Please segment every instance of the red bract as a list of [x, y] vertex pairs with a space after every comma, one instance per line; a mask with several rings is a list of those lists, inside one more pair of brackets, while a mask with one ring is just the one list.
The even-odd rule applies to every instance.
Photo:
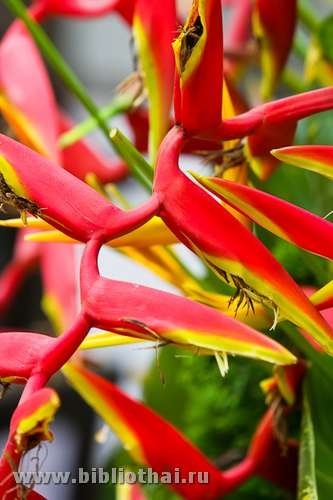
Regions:
[[0, 334], [0, 381], [4, 383], [25, 383], [29, 378], [33, 370], [38, 362], [45, 353], [48, 348], [55, 342], [51, 337], [37, 333], [27, 332], [4, 332]]
[[[224, 485], [223, 474], [210, 463], [208, 459], [171, 425], [147, 407], [138, 402], [134, 401], [108, 381], [95, 374], [75, 365], [67, 365], [64, 370], [65, 374], [76, 389], [82, 396], [103, 418], [115, 431], [126, 447], [128, 451], [137, 463], [149, 466], [158, 473], [169, 472], [173, 475], [177, 467], [180, 472], [180, 482], [169, 485], [184, 498], [189, 500], [210, 499], [218, 498], [228, 487]], [[208, 474], [209, 480], [206, 484], [195, 483], [191, 484], [182, 483], [182, 479], [188, 478], [190, 471]], [[156, 436], [161, 436], [160, 440], [156, 441]]]
[[38, 445], [42, 441], [53, 441], [53, 436], [48, 427], [60, 405], [60, 401], [56, 392], [48, 387], [37, 391], [27, 399], [20, 403], [14, 413], [11, 420], [9, 436], [6, 446], [0, 461], [0, 493], [3, 499], [26, 498], [33, 499], [44, 498], [37, 494], [32, 492], [23, 485], [18, 485], [12, 473], [19, 470], [20, 461], [24, 453]]
[[203, 258], [218, 275], [237, 288], [240, 301], [256, 300], [278, 307], [282, 315], [308, 331], [329, 352], [333, 352], [332, 331], [308, 300], [302, 291], [283, 268], [255, 236], [233, 217], [209, 195], [192, 182], [179, 170], [178, 160], [185, 141], [183, 129], [175, 127], [164, 140], [159, 156], [154, 191], [159, 196], [161, 205], [160, 216], [181, 241]]
[[138, 49], [139, 63], [149, 101], [149, 146], [151, 159], [154, 164], [159, 145], [169, 129], [170, 121], [170, 112], [173, 90], [174, 62], [171, 44], [175, 37], [176, 25], [176, 17], [175, 0], [164, 0], [162, 10], [160, 0], [136, 0], [133, 24], [133, 31]]
[[215, 128], [220, 124], [222, 111], [223, 59], [223, 48], [222, 25], [221, 4], [220, 0], [195, 0], [187, 20], [178, 37], [173, 43], [176, 65], [175, 100], [175, 120], [177, 124], [181, 124], [188, 132], [194, 135], [200, 131]]
[[279, 77], [287, 61], [292, 45], [296, 25], [297, 9], [297, 0], [255, 0], [255, 4], [253, 17], [255, 34], [260, 44], [263, 74], [262, 89], [262, 94], [265, 99], [270, 98], [274, 92], [278, 82]]
[[272, 153], [275, 157], [284, 162], [291, 165], [318, 173], [333, 180], [333, 146], [313, 145], [303, 146], [294, 146], [273, 150]]
[[15, 21], [2, 40], [0, 46], [0, 109], [11, 127], [24, 143], [51, 159], [59, 162], [59, 153], [56, 146], [58, 132], [57, 109], [51, 85], [42, 59], [29, 33], [20, 21]]
[[29, 213], [42, 218], [64, 233], [81, 241], [87, 241], [94, 234], [104, 234], [107, 239], [118, 236], [144, 223], [156, 212], [156, 201], [152, 197], [149, 202], [138, 209], [125, 212], [108, 202], [104, 197], [62, 168], [52, 163], [15, 141], [3, 135], [0, 135], [0, 171], [3, 177], [1, 192], [1, 200], [11, 203], [24, 214]]
[[246, 186], [215, 178], [206, 178], [196, 176], [197, 180], [205, 187], [258, 224], [280, 237], [304, 249], [332, 260], [333, 258], [333, 224], [326, 220], [292, 204], [259, 190]]
[[93, 241], [89, 244], [82, 263], [81, 274], [81, 285], [82, 307], [85, 316], [92, 326], [153, 341], [172, 342], [181, 346], [191, 348], [196, 352], [221, 353], [225, 351], [245, 356], [259, 358], [280, 364], [294, 363], [294, 357], [285, 349], [274, 341], [245, 325], [210, 308], [181, 297], [135, 284], [122, 282], [99, 277], [96, 261], [98, 252], [98, 242]]

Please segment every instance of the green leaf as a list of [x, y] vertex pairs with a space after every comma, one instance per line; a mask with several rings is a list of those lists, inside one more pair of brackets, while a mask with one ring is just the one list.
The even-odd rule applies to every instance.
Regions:
[[[333, 417], [332, 394], [332, 378], [329, 377], [315, 365], [309, 371], [306, 382], [306, 392], [310, 408], [311, 408], [315, 446], [315, 462], [316, 480], [319, 500], [325, 500], [331, 498], [333, 489], [333, 429], [332, 425]], [[331, 359], [325, 364], [329, 365], [333, 373], [333, 360]]]
[[298, 500], [317, 500], [318, 498], [316, 482], [315, 461], [315, 448], [314, 433], [310, 405], [306, 393], [304, 390], [303, 401], [303, 407], [301, 429], [300, 454], [299, 459], [298, 486]]

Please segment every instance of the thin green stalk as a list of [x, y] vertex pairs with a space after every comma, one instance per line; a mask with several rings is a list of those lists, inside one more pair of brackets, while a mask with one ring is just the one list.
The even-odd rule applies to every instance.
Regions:
[[122, 132], [115, 128], [110, 131], [110, 136], [113, 146], [118, 154], [125, 162], [129, 167], [130, 171], [139, 179], [140, 178], [143, 185], [150, 191], [152, 186], [153, 174], [153, 170], [151, 166], [144, 158], [141, 154]]
[[[68, 131], [63, 133], [59, 138], [58, 143], [59, 148], [64, 149], [70, 146], [90, 133], [99, 126], [96, 118], [90, 117], [74, 126], [73, 128]], [[128, 95], [124, 95], [122, 96], [118, 96], [112, 100], [110, 104], [98, 110], [99, 116], [104, 120], [108, 120], [113, 117], [129, 110], [133, 104], [133, 97]]]
[[[41, 26], [36, 23], [29, 15], [24, 4], [21, 0], [3, 0], [8, 9], [16, 16], [22, 20], [31, 34], [37, 45], [52, 68], [53, 68], [64, 84], [77, 98], [85, 108], [96, 121], [99, 127], [113, 147], [117, 150], [109, 133], [108, 123], [99, 112], [98, 108], [76, 75], [64, 60], [61, 55], [47, 35]], [[133, 174], [141, 184], [147, 188], [151, 189], [151, 182], [144, 173], [135, 168], [128, 165]]]

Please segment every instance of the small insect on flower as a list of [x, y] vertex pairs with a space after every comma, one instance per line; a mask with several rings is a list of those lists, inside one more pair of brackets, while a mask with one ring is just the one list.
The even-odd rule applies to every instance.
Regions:
[[200, 16], [197, 16], [192, 26], [185, 26], [181, 28], [181, 32], [182, 40], [181, 38], [180, 57], [180, 66], [181, 72], [184, 72], [186, 64], [190, 57], [193, 49], [198, 42], [203, 32], [203, 26], [201, 21]]
[[4, 174], [0, 174], [0, 210], [3, 210], [3, 206], [7, 204], [12, 206], [19, 211], [23, 222], [26, 226], [27, 222], [27, 213], [29, 213], [33, 216], [37, 218], [41, 216], [42, 209], [32, 202], [23, 197], [18, 196], [7, 183], [3, 175]]

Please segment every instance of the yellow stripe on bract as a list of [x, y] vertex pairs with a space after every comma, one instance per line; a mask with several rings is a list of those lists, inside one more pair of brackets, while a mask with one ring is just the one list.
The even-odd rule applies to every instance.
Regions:
[[239, 308], [237, 311], [237, 300], [231, 302], [232, 296], [225, 295], [207, 291], [197, 286], [194, 287], [190, 284], [185, 284], [183, 288], [187, 296], [198, 302], [205, 304], [218, 310], [231, 317], [235, 318], [241, 322], [249, 325], [259, 330], [268, 328], [272, 325], [273, 317], [268, 308], [258, 303], [253, 303], [254, 313], [246, 308]]
[[43, 295], [41, 302], [41, 307], [43, 311], [48, 318], [54, 330], [58, 335], [62, 333], [65, 329], [65, 324], [63, 320], [63, 313], [61, 305], [57, 298], [49, 293]]
[[273, 156], [274, 156], [285, 163], [307, 170], [315, 172], [329, 178], [329, 179], [333, 179], [333, 164], [326, 164], [315, 160], [308, 156], [301, 156], [301, 154], [285, 154], [282, 150], [280, 155], [279, 150], [272, 150], [271, 152]]
[[2, 220], [0, 220], [0, 226], [7, 227], [18, 228], [29, 227], [35, 229], [52, 229], [52, 226], [50, 225], [42, 219], [33, 217], [27, 217], [26, 221], [26, 225], [22, 220], [22, 218], [17, 218]]
[[162, 89], [165, 83], [162, 81], [163, 75], [159, 75], [157, 69], [160, 63], [154, 57], [151, 45], [151, 40], [147, 39], [145, 28], [141, 22], [140, 18], [136, 14], [133, 24], [133, 33], [138, 46], [141, 69], [143, 73], [144, 80], [149, 102], [149, 155], [151, 163], [155, 164], [157, 152], [160, 144], [168, 130], [169, 124], [168, 115], [169, 117], [169, 109], [165, 109], [165, 101]]
[[333, 280], [329, 282], [325, 285], [325, 286], [318, 290], [310, 297], [310, 301], [316, 306], [325, 302], [329, 299], [333, 297]]
[[[203, 51], [206, 44], [207, 36], [207, 24], [205, 16], [206, 10], [205, 6], [211, 0], [194, 0], [191, 11], [182, 31], [176, 40], [172, 43], [175, 56], [175, 59], [177, 70], [181, 78], [180, 77], [181, 86], [184, 86], [187, 81], [200, 63]], [[184, 71], [181, 73], [180, 60], [180, 54], [183, 36], [186, 36], [186, 32], [194, 23], [199, 14], [203, 28], [203, 32], [198, 41], [192, 50], [189, 58], [186, 63]]]
[[282, 316], [292, 322], [296, 325], [304, 329], [325, 348], [328, 353], [333, 354], [333, 340], [328, 335], [316, 322], [312, 317], [304, 313], [303, 309], [295, 308], [293, 303], [289, 299], [288, 295], [280, 292], [261, 276], [255, 274], [248, 269], [241, 265], [241, 263], [203, 253], [196, 249], [196, 253], [199, 253], [211, 268], [215, 274], [219, 275], [216, 268], [224, 270], [228, 273], [242, 278], [244, 282], [277, 305]]
[[139, 338], [131, 337], [114, 333], [108, 332], [99, 333], [87, 336], [83, 342], [80, 346], [80, 350], [85, 350], [97, 348], [101, 348], [118, 346], [131, 344], [135, 344], [145, 342], [145, 340]]
[[33, 413], [26, 417], [21, 419], [17, 427], [16, 432], [16, 436], [24, 435], [27, 434], [42, 423], [43, 421], [46, 425], [52, 421], [55, 413], [60, 406], [60, 400], [57, 394], [53, 393], [50, 399], [44, 403], [44, 404], [37, 408], [32, 409]]
[[178, 329], [174, 329], [163, 333], [163, 338], [179, 344], [190, 345], [211, 350], [213, 355], [217, 352], [224, 352], [262, 360], [273, 363], [285, 365], [296, 363], [297, 358], [280, 344], [276, 351], [272, 349], [248, 342], [216, 335], [210, 332], [196, 332], [192, 330]]
[[5, 119], [14, 132], [17, 137], [29, 147], [46, 157], [50, 157], [47, 150], [44, 145], [37, 131], [21, 111], [6, 97], [0, 93], [0, 109]]
[[236, 206], [252, 219], [258, 224], [262, 226], [274, 234], [287, 241], [292, 242], [287, 233], [286, 233], [277, 225], [273, 222], [261, 212], [231, 191], [218, 184], [213, 182], [206, 178], [196, 175], [195, 174], [195, 178], [202, 184], [206, 187], [213, 191], [222, 195], [230, 202]]
[[295, 393], [290, 386], [288, 382], [288, 380], [286, 376], [286, 371], [282, 368], [277, 367], [275, 371], [275, 374], [279, 390], [281, 394], [287, 403], [290, 406], [294, 404], [295, 400]]
[[108, 399], [102, 395], [89, 379], [76, 370], [74, 365], [67, 363], [62, 369], [63, 372], [73, 386], [82, 397], [105, 421], [114, 431], [122, 442], [125, 448], [135, 461], [142, 464], [147, 464], [147, 461], [141, 448], [139, 438], [122, 419], [121, 415]]
[[29, 198], [27, 193], [19, 178], [15, 171], [14, 167], [6, 160], [6, 158], [0, 155], [0, 171], [9, 187], [14, 191], [16, 195], [25, 198]]
[[[127, 234], [108, 242], [108, 246], [116, 248], [123, 247], [132, 246], [136, 248], [142, 248], [159, 245], [171, 245], [179, 242], [175, 235], [171, 232], [159, 218], [155, 217], [154, 218], [139, 228]], [[24, 237], [28, 241], [74, 243], [78, 241], [64, 234], [57, 230], [53, 230], [51, 231], [42, 231], [34, 233], [29, 233]], [[41, 226], [43, 230], [46, 227], [53, 227], [49, 225], [45, 226], [41, 224], [35, 227]], [[14, 227], [23, 227], [22, 225], [16, 225]]]

